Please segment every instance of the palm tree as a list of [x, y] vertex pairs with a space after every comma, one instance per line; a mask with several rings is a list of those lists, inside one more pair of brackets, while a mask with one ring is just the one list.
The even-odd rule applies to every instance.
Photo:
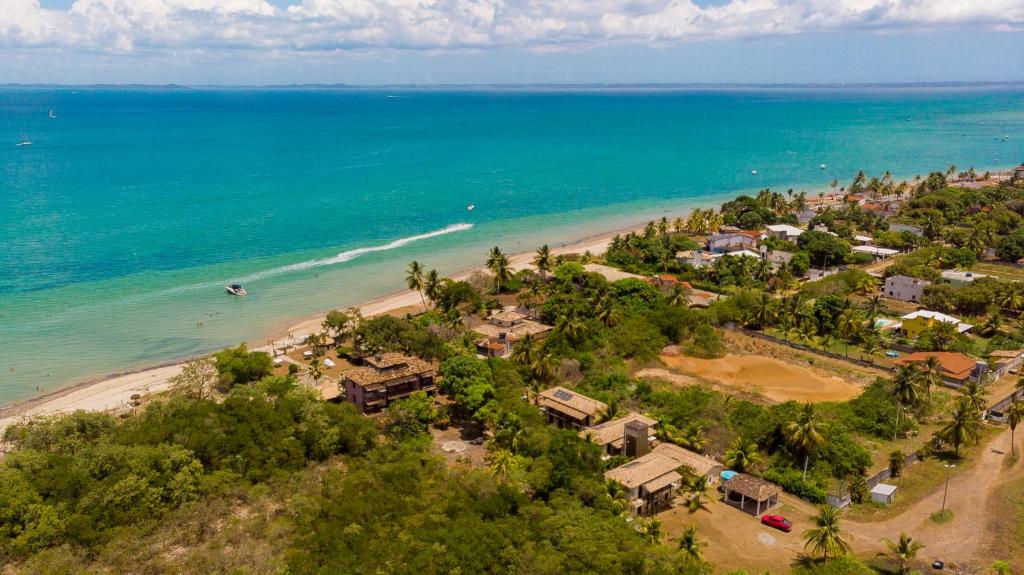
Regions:
[[692, 526], [688, 526], [681, 535], [679, 541], [679, 549], [688, 557], [696, 561], [703, 561], [703, 554], [700, 547], [706, 545], [698, 539], [696, 533], [696, 527]]
[[849, 544], [844, 540], [839, 524], [840, 509], [828, 505], [820, 506], [818, 515], [814, 517], [815, 528], [807, 530], [801, 535], [805, 543], [805, 549], [810, 546], [813, 552], [821, 555], [823, 560], [827, 562], [830, 555], [834, 557], [848, 552], [850, 548]]
[[535, 403], [536, 403], [540, 387], [553, 378], [558, 367], [559, 363], [558, 359], [550, 353], [546, 353], [534, 358], [529, 367], [531, 375], [531, 387], [535, 393]]
[[889, 555], [898, 562], [901, 574], [907, 573], [909, 569], [908, 565], [910, 561], [914, 560], [920, 550], [924, 548], [923, 544], [914, 540], [904, 533], [901, 533], [898, 540], [895, 542], [889, 539], [884, 540], [886, 545], [889, 550]]
[[959, 389], [963, 400], [969, 403], [974, 410], [979, 413], [983, 413], [986, 406], [984, 397], [987, 392], [978, 381], [972, 380], [962, 385]]
[[977, 443], [979, 436], [981, 423], [978, 413], [967, 398], [961, 398], [952, 412], [950, 422], [936, 433], [936, 437], [954, 445], [955, 454], [959, 459], [959, 449], [961, 445], [970, 442]]
[[790, 422], [785, 428], [785, 435], [796, 451], [804, 456], [803, 476], [805, 480], [811, 453], [823, 446], [825, 442], [822, 432], [822, 425], [815, 413], [814, 404], [807, 402], [802, 408], [795, 421]]
[[760, 327], [763, 332], [766, 329], [775, 317], [775, 310], [774, 299], [765, 292], [761, 292], [757, 302], [754, 314], [754, 318], [756, 322]]
[[545, 244], [538, 249], [534, 258], [533, 259], [533, 263], [541, 274], [542, 278], [546, 279], [546, 275], [551, 272], [553, 259], [549, 246]]
[[873, 363], [874, 359], [874, 355], [881, 349], [880, 345], [876, 337], [870, 337], [872, 338], [865, 339], [862, 345], [862, 349], [868, 356], [869, 362]]
[[1017, 400], [1011, 403], [1007, 409], [1005, 414], [1007, 418], [1007, 422], [1011, 430], [1011, 455], [1015, 456], [1015, 429], [1022, 420], [1024, 420], [1024, 402]]
[[642, 535], [649, 543], [657, 543], [661, 541], [662, 533], [661, 526], [661, 522], [654, 518], [652, 518], [642, 525]]
[[488, 454], [489, 469], [493, 475], [503, 482], [507, 482], [511, 476], [519, 467], [518, 461], [515, 456], [510, 450], [504, 449], [495, 449]]
[[868, 314], [868, 319], [869, 323], [874, 324], [874, 321], [884, 306], [884, 303], [881, 296], [876, 294], [868, 298], [866, 302], [866, 310]]
[[415, 260], [409, 263], [407, 270], [406, 283], [410, 290], [414, 290], [419, 293], [423, 307], [427, 307], [425, 302], [423, 290], [424, 288], [424, 281], [423, 268], [421, 264]]
[[710, 487], [709, 479], [707, 475], [700, 475], [693, 478], [690, 482], [687, 488], [691, 495], [688, 503], [688, 507], [691, 512], [695, 512], [704, 506], [703, 498], [707, 497], [707, 492]]
[[934, 356], [929, 356], [923, 364], [919, 364], [922, 372], [920, 382], [930, 403], [932, 389], [942, 385], [941, 365], [938, 359]]
[[565, 334], [571, 340], [575, 342], [586, 332], [586, 323], [574, 307], [556, 324], [556, 329]]
[[509, 260], [507, 256], [503, 254], [499, 247], [495, 246], [491, 250], [485, 262], [486, 268], [494, 274], [494, 279], [496, 288], [496, 292], [500, 293], [502, 284], [507, 283], [511, 278], [511, 272], [509, 266]]
[[532, 334], [526, 333], [515, 347], [511, 356], [512, 361], [525, 366], [530, 366], [533, 361], [533, 349], [534, 339]]
[[913, 406], [920, 400], [921, 388], [922, 372], [912, 365], [905, 364], [897, 367], [892, 381], [893, 389], [893, 393], [897, 401], [904, 406]]
[[726, 451], [723, 463], [729, 468], [739, 472], [743, 472], [747, 469], [759, 463], [763, 460], [755, 442], [738, 436]]
[[606, 422], [617, 418], [623, 409], [620, 401], [618, 398], [614, 398], [606, 404], [606, 408], [599, 413], [599, 422]]
[[424, 277], [424, 292], [429, 300], [430, 298], [435, 308], [437, 302], [440, 298], [443, 284], [441, 279], [436, 269], [431, 269]]
[[682, 283], [676, 283], [667, 298], [667, 303], [672, 306], [681, 307], [687, 307], [689, 304], [689, 294], [690, 290], [685, 287]]
[[323, 375], [320, 360], [314, 356], [311, 360], [307, 368], [307, 372], [309, 376], [313, 379], [315, 384], [319, 386], [319, 380]]
[[695, 452], [702, 453], [707, 445], [707, 441], [702, 428], [698, 422], [691, 422], [685, 427], [679, 435], [675, 438], [680, 445], [685, 448]]

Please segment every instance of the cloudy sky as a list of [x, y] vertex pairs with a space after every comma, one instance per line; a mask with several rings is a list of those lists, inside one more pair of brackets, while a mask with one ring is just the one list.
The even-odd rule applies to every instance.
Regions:
[[365, 84], [398, 83], [787, 82], [1024, 81], [1024, 0], [0, 0], [0, 82], [101, 83], [265, 84], [311, 82]]

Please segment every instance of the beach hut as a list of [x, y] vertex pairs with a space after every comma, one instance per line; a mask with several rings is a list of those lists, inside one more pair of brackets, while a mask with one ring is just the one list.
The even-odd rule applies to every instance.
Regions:
[[894, 496], [897, 489], [897, 486], [889, 484], [880, 483], [872, 489], [870, 493], [872, 501], [884, 505], [890, 505], [894, 500]]

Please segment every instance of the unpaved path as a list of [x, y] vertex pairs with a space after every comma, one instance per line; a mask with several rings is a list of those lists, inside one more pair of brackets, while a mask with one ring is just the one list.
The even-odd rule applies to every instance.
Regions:
[[[997, 558], [984, 556], [990, 542], [987, 511], [993, 491], [1001, 482], [1024, 473], [1024, 468], [1019, 464], [1011, 468], [1004, 467], [1005, 456], [1010, 452], [1010, 432], [1008, 428], [995, 437], [984, 447], [979, 460], [968, 470], [951, 476], [946, 507], [954, 512], [954, 517], [950, 522], [940, 525], [931, 520], [930, 516], [941, 509], [943, 494], [941, 487], [897, 516], [878, 522], [844, 522], [843, 527], [850, 535], [850, 541], [859, 555], [884, 551], [883, 538], [896, 539], [904, 532], [926, 546], [919, 558], [932, 557], [959, 564], [984, 565]], [[1018, 437], [1018, 449], [1022, 442]]]

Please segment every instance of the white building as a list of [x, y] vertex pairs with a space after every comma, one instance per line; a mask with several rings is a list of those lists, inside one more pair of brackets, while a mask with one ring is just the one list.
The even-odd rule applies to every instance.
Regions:
[[897, 275], [886, 278], [883, 288], [883, 295], [888, 298], [910, 302], [920, 302], [923, 295], [923, 291], [926, 286], [931, 285], [929, 281], [902, 275]]
[[805, 231], [801, 228], [786, 224], [775, 224], [766, 226], [768, 235], [781, 240], [794, 242]]
[[862, 245], [858, 246], [854, 246], [851, 250], [855, 253], [866, 253], [871, 255], [876, 259], [886, 259], [894, 256], [900, 253], [898, 250], [867, 245]]
[[949, 282], [952, 286], [957, 288], [964, 287], [972, 283], [975, 279], [989, 277], [984, 274], [979, 274], [967, 271], [950, 270], [941, 271], [941, 277]]

